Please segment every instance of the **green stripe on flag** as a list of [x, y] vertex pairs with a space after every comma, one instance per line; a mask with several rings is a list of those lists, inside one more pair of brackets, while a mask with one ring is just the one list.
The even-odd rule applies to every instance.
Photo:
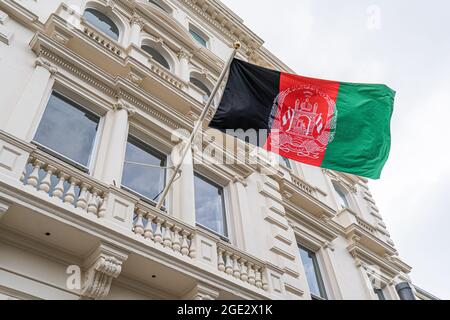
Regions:
[[385, 85], [341, 83], [336, 103], [337, 115], [336, 131], [333, 140], [329, 143], [321, 166], [333, 170], [346, 172], [374, 179], [379, 179], [382, 169], [388, 158], [391, 144], [390, 123], [393, 111], [395, 92]]

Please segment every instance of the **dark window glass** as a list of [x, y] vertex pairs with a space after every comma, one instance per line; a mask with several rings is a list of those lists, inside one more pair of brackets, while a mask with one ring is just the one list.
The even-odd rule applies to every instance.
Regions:
[[170, 66], [169, 64], [162, 54], [155, 49], [149, 46], [145, 45], [143, 45], [142, 48], [144, 51], [151, 55], [154, 60], [167, 69], [170, 70]]
[[318, 264], [316, 254], [309, 250], [299, 246], [300, 255], [305, 271], [308, 284], [311, 293], [313, 297], [317, 297], [319, 298], [326, 299], [326, 295], [323, 283]]
[[164, 11], [168, 13], [169, 13], [167, 9], [157, 1], [155, 0], [149, 0], [149, 2], [155, 5]]
[[68, 158], [73, 161], [86, 167], [88, 166], [99, 124], [100, 118], [84, 109], [68, 99], [57, 93], [53, 92], [49, 100], [42, 118], [34, 138], [34, 141]]
[[197, 223], [217, 233], [226, 237], [227, 235], [227, 229], [225, 215], [223, 188], [196, 174], [195, 175], [195, 196], [196, 218]]
[[163, 190], [165, 183], [165, 176], [166, 156], [160, 153], [136, 139], [132, 137], [129, 137], [127, 145], [122, 181], [122, 185], [127, 188], [152, 201], [157, 201], [162, 190]]
[[282, 157], [282, 159], [284, 163], [287, 168], [292, 169], [290, 161], [288, 158]]
[[110, 37], [115, 40], [119, 40], [119, 30], [115, 23], [107, 16], [101, 12], [91, 8], [87, 8], [84, 13], [84, 16], [86, 20], [100, 31], [104, 33]]
[[348, 202], [346, 193], [344, 192], [340, 186], [333, 182], [333, 185], [337, 195], [337, 197], [339, 209], [342, 209], [349, 208], [349, 204]]
[[379, 300], [386, 300], [386, 298], [382, 289], [374, 288], [374, 291], [377, 296]]
[[191, 29], [190, 28], [190, 33], [195, 40], [201, 45], [204, 47], [207, 47], [207, 40], [203, 37], [197, 32]]
[[199, 89], [205, 94], [204, 98], [205, 102], [208, 100], [211, 95], [211, 92], [209, 88], [201, 81], [191, 76], [190, 81], [193, 85]]

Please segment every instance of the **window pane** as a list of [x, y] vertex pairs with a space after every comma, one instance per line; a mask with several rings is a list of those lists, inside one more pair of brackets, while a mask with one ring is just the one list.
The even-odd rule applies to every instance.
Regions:
[[88, 112], [67, 99], [54, 92], [50, 98], [35, 136], [34, 141], [86, 167], [88, 166], [95, 139], [99, 121], [99, 117]]
[[284, 157], [281, 157], [283, 162], [287, 168], [292, 169], [291, 164], [289, 159]]
[[301, 247], [299, 249], [301, 258], [305, 271], [309, 288], [311, 293], [312, 294], [322, 298], [327, 298], [323, 288], [322, 281], [316, 258], [315, 253], [314, 253]]
[[167, 69], [170, 70], [170, 66], [166, 59], [165, 59], [161, 53], [160, 53], [155, 49], [149, 46], [145, 45], [143, 45], [142, 48], [144, 51], [151, 55], [154, 60]]
[[190, 29], [190, 33], [195, 40], [201, 45], [205, 47], [207, 47], [207, 40], [196, 32], [194, 30]]
[[127, 145], [125, 161], [122, 180], [122, 185], [153, 201], [157, 201], [162, 190], [163, 190], [165, 183], [165, 175], [166, 157], [140, 142], [136, 139], [130, 137]]
[[119, 30], [115, 23], [107, 16], [99, 11], [89, 8], [84, 11], [84, 16], [88, 22], [94, 26], [100, 31], [104, 33], [110, 37], [115, 40], [119, 40]]
[[223, 188], [215, 185], [207, 181], [203, 178], [195, 174], [195, 195], [196, 217], [197, 223], [224, 236], [227, 236], [227, 229], [225, 219], [225, 215], [223, 193]]
[[334, 182], [333, 185], [337, 195], [337, 199], [339, 208], [342, 209], [349, 208], [349, 206], [346, 194], [342, 190], [338, 184], [337, 186]]

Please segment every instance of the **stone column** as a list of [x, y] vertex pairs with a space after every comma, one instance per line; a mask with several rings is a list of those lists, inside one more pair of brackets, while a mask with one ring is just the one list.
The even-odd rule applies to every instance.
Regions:
[[130, 21], [131, 29], [130, 40], [130, 44], [134, 45], [138, 47], [140, 46], [140, 35], [145, 23], [144, 21], [139, 15], [135, 14], [131, 17]]
[[48, 88], [51, 76], [57, 73], [57, 68], [42, 58], [38, 58], [35, 63], [35, 69], [29, 81], [25, 86], [21, 97], [17, 104], [13, 109], [11, 114], [5, 126], [5, 131], [19, 138], [31, 142], [33, 130], [37, 124], [36, 122], [40, 112], [42, 100]]
[[[184, 222], [194, 227], [196, 222], [195, 211], [195, 203], [194, 180], [194, 170], [192, 149], [190, 148], [181, 168], [180, 176], [173, 186], [171, 196], [171, 211], [174, 216], [180, 219]], [[176, 165], [180, 158], [180, 154], [185, 145], [184, 143], [179, 143], [173, 150], [171, 155], [172, 165]], [[169, 170], [169, 175], [173, 174], [173, 170]]]
[[190, 73], [189, 66], [190, 60], [192, 55], [190, 54], [186, 51], [182, 49], [178, 52], [178, 57], [180, 61], [180, 66], [179, 75], [182, 80], [188, 83], [190, 80]]
[[108, 146], [103, 159], [99, 159], [100, 163], [99, 165], [103, 167], [101, 178], [103, 182], [120, 187], [123, 167], [125, 156], [129, 125], [128, 120], [129, 116], [135, 112], [132, 109], [120, 100], [114, 107], [112, 112], [113, 116], [107, 116], [106, 120], [112, 122], [111, 130], [109, 131], [110, 135], [103, 135], [102, 142]]

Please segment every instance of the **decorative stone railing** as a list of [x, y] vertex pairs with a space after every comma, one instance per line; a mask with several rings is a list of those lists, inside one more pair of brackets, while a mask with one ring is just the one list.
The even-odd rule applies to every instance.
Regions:
[[297, 187], [303, 191], [311, 195], [313, 195], [314, 189], [315, 188], [305, 182], [299, 178], [293, 175], [291, 175], [292, 183]]
[[60, 201], [67, 206], [81, 210], [99, 217], [104, 217], [106, 211], [107, 187], [96, 181], [91, 177], [85, 174], [42, 151], [36, 150], [29, 156], [28, 163], [20, 179], [25, 186], [29, 187]]
[[184, 256], [187, 256], [193, 259], [196, 257], [195, 236], [195, 230], [183, 223], [144, 203], [141, 203], [136, 206], [134, 223], [133, 224], [133, 232], [154, 243], [170, 249]]
[[176, 77], [170, 72], [163, 67], [152, 59], [149, 59], [148, 62], [149, 69], [155, 74], [162, 79], [167, 82], [178, 88], [178, 89], [182, 89], [184, 86], [183, 82]]
[[217, 243], [218, 266], [218, 270], [240, 280], [268, 292], [269, 289], [266, 272], [266, 268], [263, 262], [257, 260], [223, 242]]
[[357, 224], [362, 228], [369, 232], [370, 233], [375, 234], [375, 228], [373, 227], [368, 223], [362, 220], [361, 218], [357, 217], [356, 218]]
[[113, 53], [117, 55], [122, 57], [124, 50], [121, 49], [117, 43], [113, 40], [103, 35], [99, 32], [85, 23], [83, 23], [81, 27], [82, 30], [84, 34], [85, 34], [94, 41], [101, 45]]

